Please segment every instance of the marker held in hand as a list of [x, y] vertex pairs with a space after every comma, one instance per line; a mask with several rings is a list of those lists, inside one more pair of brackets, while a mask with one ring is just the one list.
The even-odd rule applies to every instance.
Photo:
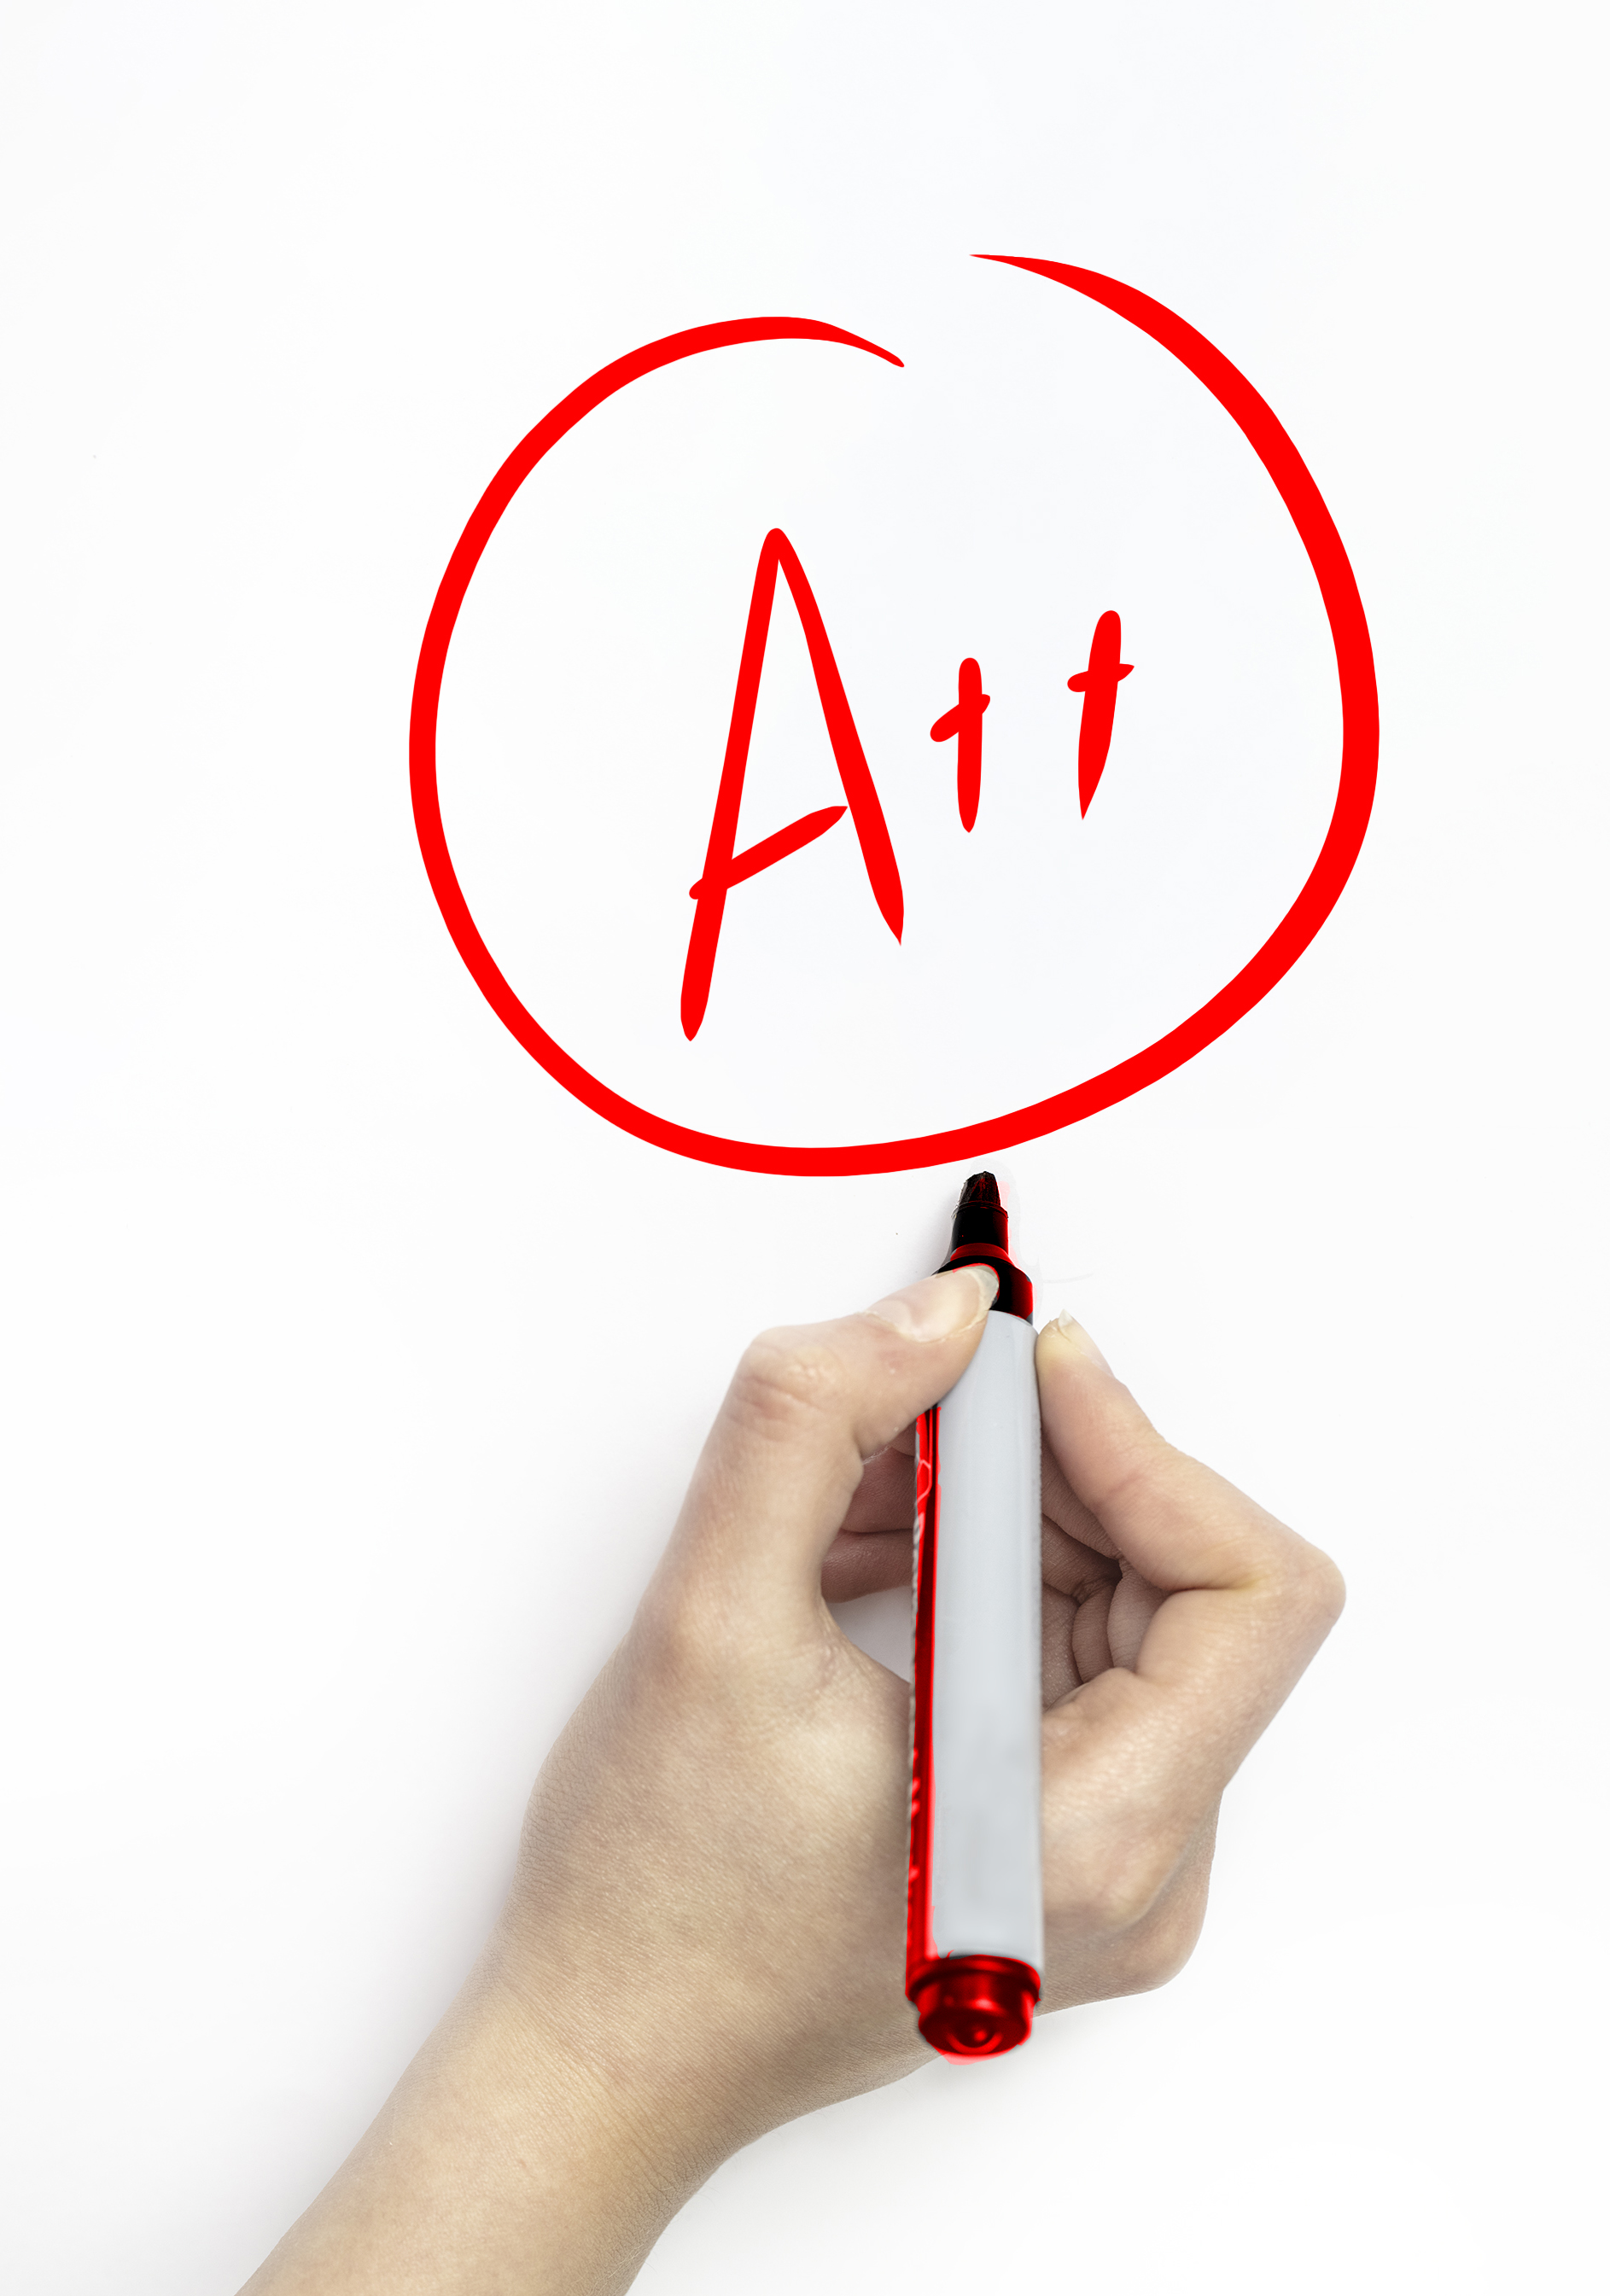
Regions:
[[999, 1286], [975, 1354], [955, 1387], [918, 1422], [912, 1810], [908, 1915], [907, 1989], [924, 2038], [943, 2055], [963, 2059], [999, 2054], [1027, 2040], [1040, 1988], [1044, 1928], [1040, 1857], [1040, 1444], [1031, 1285], [1007, 1256], [1007, 1223], [993, 1175], [984, 1171], [965, 1184], [945, 1267], [992, 1267]]

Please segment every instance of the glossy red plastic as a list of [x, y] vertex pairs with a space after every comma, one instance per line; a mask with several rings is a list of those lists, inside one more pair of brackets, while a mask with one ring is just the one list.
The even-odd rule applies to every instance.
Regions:
[[1029, 2039], [1040, 1987], [1038, 1973], [1021, 1961], [991, 1956], [966, 1956], [930, 1963], [908, 1980], [908, 1992], [917, 2010], [919, 2032], [937, 2052], [954, 2060], [969, 2060], [1008, 2052]]
[[916, 1587], [914, 1650], [911, 1821], [908, 1872], [907, 1954], [907, 1990], [908, 1998], [923, 1971], [936, 1961], [932, 1932], [930, 1874], [932, 1824], [931, 1778], [933, 1611], [939, 1494], [935, 1468], [939, 1413], [936, 1406], [920, 1416], [916, 1425], [915, 1553]]
[[1033, 1293], [1031, 1280], [1010, 1259], [1008, 1245], [1008, 1218], [993, 1175], [988, 1171], [972, 1175], [965, 1184], [953, 1224], [951, 1247], [940, 1273], [973, 1263], [992, 1266], [998, 1277], [998, 1292], [993, 1306], [994, 1311], [1013, 1314], [1026, 1321], [1032, 1320]]

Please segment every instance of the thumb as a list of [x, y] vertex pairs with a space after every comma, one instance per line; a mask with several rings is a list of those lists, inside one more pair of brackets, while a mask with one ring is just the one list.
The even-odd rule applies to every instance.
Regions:
[[925, 1278], [857, 1315], [815, 1325], [780, 1328], [762, 1334], [745, 1351], [704, 1447], [659, 1576], [661, 1592], [718, 1609], [728, 1625], [738, 1613], [750, 1632], [813, 1623], [819, 1613], [821, 1565], [860, 1479], [864, 1463], [949, 1390], [972, 1358], [998, 1287], [993, 1270], [974, 1265]]

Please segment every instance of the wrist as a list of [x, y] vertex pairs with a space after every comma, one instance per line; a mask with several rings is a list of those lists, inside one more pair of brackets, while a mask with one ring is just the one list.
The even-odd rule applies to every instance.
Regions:
[[608, 2296], [628, 2286], [665, 2225], [725, 2155], [711, 2134], [630, 2076], [626, 2056], [604, 2033], [579, 2046], [566, 2012], [555, 2017], [532, 1995], [529, 1969], [514, 1982], [497, 1939], [337, 2176], [242, 2292], [246, 2296], [483, 2296], [488, 2286], [518, 2288], [523, 2296]]

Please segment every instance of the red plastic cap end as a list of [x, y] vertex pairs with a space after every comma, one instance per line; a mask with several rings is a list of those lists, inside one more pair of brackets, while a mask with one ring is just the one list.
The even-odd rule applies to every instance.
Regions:
[[930, 1970], [910, 1989], [921, 2035], [938, 2053], [955, 2060], [970, 2060], [1005, 2053], [1023, 2044], [1030, 2036], [1039, 1986], [1036, 1973], [1025, 1964], [992, 1956], [966, 1956]]

